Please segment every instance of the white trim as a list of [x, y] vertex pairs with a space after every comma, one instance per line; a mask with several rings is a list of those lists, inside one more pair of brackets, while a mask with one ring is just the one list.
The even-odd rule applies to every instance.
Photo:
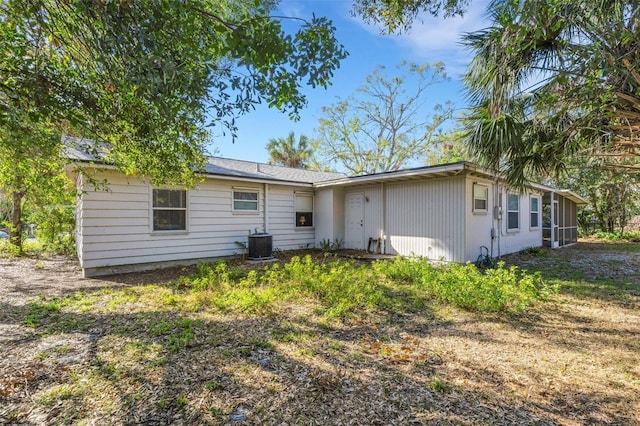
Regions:
[[[529, 199], [529, 225], [531, 230], [536, 230], [541, 228], [541, 211], [542, 201], [540, 196], [532, 194], [530, 194]], [[531, 218], [534, 213], [537, 215], [537, 226], [532, 226]], [[537, 210], [534, 212], [532, 209], [532, 201], [533, 199], [537, 200]]]
[[[151, 235], [165, 235], [188, 234], [190, 221], [189, 219], [190, 213], [190, 191], [183, 187], [175, 186], [164, 186], [154, 187], [153, 185], [149, 185], [149, 227]], [[185, 211], [185, 229], [167, 230], [156, 230], [154, 225], [154, 212], [156, 209], [160, 210]], [[153, 204], [153, 198], [154, 190], [184, 191], [185, 195], [185, 208], [155, 208]]]
[[[231, 209], [234, 214], [243, 214], [258, 215], [260, 212], [260, 197], [261, 193], [260, 189], [255, 187], [251, 188], [247, 187], [237, 187], [233, 186], [231, 192]], [[256, 194], [256, 200], [244, 200], [238, 199], [237, 201], [251, 202], [251, 203], [255, 202], [256, 209], [246, 209], [236, 208], [235, 204], [236, 200], [235, 197], [235, 193], [241, 193]]]
[[[521, 210], [520, 194], [512, 192], [507, 192], [506, 197], [506, 231], [509, 233], [516, 233], [520, 231], [521, 227], [521, 219], [520, 214]], [[515, 196], [518, 203], [518, 210], [509, 210], [509, 196]], [[509, 216], [510, 213], [517, 213], [517, 227], [511, 228], [510, 229]]]
[[[294, 191], [294, 211], [295, 223], [294, 223], [296, 230], [315, 229], [315, 196], [313, 193], [305, 192]], [[305, 211], [301, 211], [301, 213], [311, 213], [311, 218], [312, 224], [309, 226], [299, 226], [297, 217], [298, 215], [298, 209], [297, 205], [298, 197], [303, 197], [311, 199], [311, 212]]]
[[[489, 205], [489, 186], [485, 184], [474, 182], [472, 185], [472, 212], [475, 214], [487, 214]], [[484, 189], [485, 194], [484, 198], [476, 198], [476, 188], [480, 188]], [[485, 209], [476, 209], [476, 200], [485, 200]]]

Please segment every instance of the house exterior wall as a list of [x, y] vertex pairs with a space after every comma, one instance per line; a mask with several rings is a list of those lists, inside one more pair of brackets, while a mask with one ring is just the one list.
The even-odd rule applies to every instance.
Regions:
[[389, 183], [385, 185], [386, 217], [386, 233], [385, 252], [389, 254], [411, 255], [412, 254], [436, 260], [455, 261], [465, 261], [465, 178], [460, 176], [447, 178], [423, 180], [413, 182]]
[[[492, 248], [492, 229], [497, 229], [497, 223], [494, 218], [494, 206], [497, 206], [496, 189], [492, 180], [470, 176], [465, 179], [465, 223], [466, 243], [464, 261], [476, 261], [480, 253], [481, 246], [486, 246], [491, 253]], [[473, 205], [473, 193], [474, 185], [481, 185], [487, 188], [487, 212], [474, 210]], [[497, 255], [497, 246], [494, 246], [493, 255]], [[497, 238], [493, 242], [497, 244]]]
[[[314, 213], [314, 227], [296, 227], [295, 206], [295, 193], [307, 195], [314, 192], [310, 189], [268, 184], [267, 195], [267, 224], [266, 231], [273, 235], [273, 247], [282, 250], [288, 250], [306, 248], [311, 248], [315, 246], [315, 226], [317, 226], [317, 214]], [[313, 204], [317, 204], [315, 198]]]
[[[502, 189], [500, 193], [503, 208], [502, 219], [499, 223], [499, 227], [500, 233], [497, 237], [498, 241], [498, 252], [493, 255], [504, 255], [521, 251], [529, 247], [538, 247], [542, 246], [542, 193], [528, 191], [518, 194], [520, 202], [520, 228], [516, 231], [511, 231], [507, 230], [506, 210], [507, 200], [507, 195], [510, 191]], [[539, 210], [538, 227], [531, 227], [530, 212], [530, 199], [533, 195], [539, 198]]]
[[340, 188], [322, 188], [316, 191], [315, 202], [315, 243], [316, 247], [321, 247], [323, 241], [328, 241], [334, 243], [337, 241], [344, 241], [344, 196], [344, 191]]
[[[99, 275], [144, 269], [164, 262], [191, 263], [196, 260], [222, 257], [242, 253], [244, 248], [238, 243], [246, 243], [249, 232], [266, 230], [273, 234], [273, 247], [283, 249], [298, 248], [314, 244], [314, 230], [310, 228], [301, 231], [295, 228], [294, 194], [297, 187], [237, 181], [206, 179], [197, 189], [187, 190], [187, 231], [152, 232], [151, 186], [137, 178], [130, 178], [114, 171], [100, 170], [92, 177], [97, 180], [106, 179], [109, 183], [109, 191], [96, 191], [85, 185], [85, 192], [79, 201], [77, 222], [78, 254], [85, 275]], [[259, 190], [258, 212], [233, 212], [232, 192], [234, 188]]]

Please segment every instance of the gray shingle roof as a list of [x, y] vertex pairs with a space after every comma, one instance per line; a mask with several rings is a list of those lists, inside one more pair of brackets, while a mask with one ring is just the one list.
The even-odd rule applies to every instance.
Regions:
[[[273, 180], [286, 182], [305, 183], [310, 184], [343, 178], [345, 175], [339, 173], [321, 172], [266, 164], [254, 162], [216, 157], [210, 157], [205, 164], [204, 174], [263, 180]], [[96, 144], [93, 140], [63, 136], [63, 157], [74, 161], [89, 162], [100, 162], [103, 155], [107, 153], [108, 149], [105, 145]]]
[[313, 183], [339, 179], [345, 177], [345, 175], [338, 173], [320, 172], [294, 168], [266, 164], [253, 162], [215, 157], [210, 157], [205, 165], [205, 170], [208, 174], [260, 179], [285, 181], [307, 183]]

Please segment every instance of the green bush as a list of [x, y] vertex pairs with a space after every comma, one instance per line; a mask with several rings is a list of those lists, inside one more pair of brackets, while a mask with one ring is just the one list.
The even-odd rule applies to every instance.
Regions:
[[344, 317], [359, 312], [379, 310], [386, 311], [414, 311], [424, 308], [430, 301], [437, 300], [468, 310], [484, 312], [520, 312], [536, 300], [542, 299], [554, 291], [543, 282], [539, 273], [529, 275], [515, 267], [506, 268], [500, 263], [497, 268], [481, 272], [473, 265], [452, 264], [443, 266], [432, 265], [429, 261], [417, 258], [396, 258], [391, 261], [378, 261], [369, 266], [341, 260], [325, 263], [317, 263], [309, 256], [295, 257], [282, 266], [275, 264], [260, 271], [245, 271], [240, 268], [229, 268], [225, 262], [199, 265], [195, 274], [182, 279], [181, 285], [198, 293], [206, 291], [207, 304], [219, 309], [255, 313], [271, 309], [279, 302], [311, 299], [319, 302], [319, 312], [328, 317]]
[[610, 232], [598, 231], [593, 235], [595, 238], [607, 241], [619, 241], [640, 242], [640, 232], [636, 231], [627, 231], [623, 232], [619, 231]]

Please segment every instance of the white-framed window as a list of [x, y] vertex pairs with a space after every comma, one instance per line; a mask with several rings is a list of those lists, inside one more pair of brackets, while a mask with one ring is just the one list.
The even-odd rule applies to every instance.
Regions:
[[172, 189], [152, 188], [152, 215], [153, 219], [152, 228], [153, 231], [187, 231], [187, 191], [182, 189]]
[[233, 188], [232, 194], [233, 200], [233, 212], [258, 212], [259, 206], [259, 189]]
[[295, 196], [295, 213], [296, 227], [313, 227], [314, 225], [313, 219], [314, 205], [314, 199], [312, 194], [297, 193]]
[[514, 231], [519, 230], [520, 204], [520, 198], [518, 194], [508, 193], [507, 196], [507, 231]]
[[472, 211], [475, 213], [484, 213], [488, 212], [488, 186], [475, 183], [473, 185], [473, 206]]
[[530, 197], [530, 228], [538, 228], [540, 225], [540, 197], [532, 195]]

